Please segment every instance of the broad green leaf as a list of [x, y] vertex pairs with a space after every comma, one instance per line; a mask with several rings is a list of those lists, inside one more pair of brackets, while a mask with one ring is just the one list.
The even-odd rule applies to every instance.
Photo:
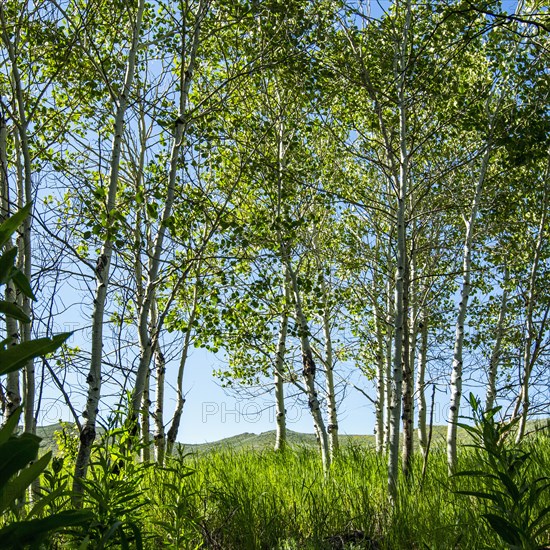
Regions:
[[4, 300], [0, 300], [0, 312], [10, 317], [26, 323], [30, 323], [30, 319], [24, 312], [20, 307], [13, 303]]
[[62, 483], [61, 485], [54, 490], [40, 497], [35, 503], [33, 507], [27, 516], [27, 519], [32, 519], [33, 517], [40, 516], [46, 507], [50, 505], [53, 502], [59, 497], [67, 494], [66, 483]]
[[513, 545], [521, 545], [521, 537], [516, 527], [503, 517], [493, 514], [483, 514], [483, 516], [488, 522], [495, 532], [507, 543]]
[[57, 349], [70, 337], [72, 333], [62, 333], [51, 338], [42, 338], [35, 340], [22, 343], [16, 346], [11, 347], [5, 350], [0, 350], [0, 375], [15, 371], [23, 367], [31, 359], [51, 353]]
[[43, 519], [35, 519], [27, 521], [17, 522], [7, 526], [0, 530], [0, 547], [4, 550], [14, 550], [26, 547], [30, 545], [38, 545], [44, 538], [49, 533], [53, 531], [60, 531], [67, 528], [72, 527], [89, 524], [93, 519], [92, 513], [87, 510], [67, 510]]
[[15, 408], [15, 410], [5, 423], [0, 430], [0, 449], [1, 445], [8, 441], [8, 440], [13, 434], [18, 425], [19, 419], [22, 412], [22, 407]]
[[453, 473], [451, 477], [481, 477], [499, 479], [494, 474], [490, 474], [482, 471], [467, 470], [465, 471], [461, 471], [454, 474]]
[[27, 278], [21, 270], [15, 269], [12, 275], [12, 281], [17, 288], [26, 296], [34, 301], [36, 299], [33, 293], [29, 282]]
[[9, 281], [13, 273], [15, 260], [17, 255], [17, 247], [14, 247], [0, 256], [0, 284], [4, 284]]
[[[4, 486], [0, 493], [0, 513], [2, 513], [10, 507], [14, 503], [16, 499], [22, 496], [24, 492], [31, 484], [35, 480], [39, 477], [43, 470], [47, 467], [52, 455], [51, 450], [35, 462], [23, 469]], [[21, 437], [17, 439], [21, 442]]]
[[0, 248], [4, 246], [12, 235], [28, 216], [30, 212], [32, 207], [32, 203], [29, 203], [24, 207], [14, 214], [0, 225]]
[[518, 488], [514, 482], [509, 476], [502, 472], [498, 472], [498, 476], [500, 480], [505, 487], [512, 499], [517, 503], [520, 499], [520, 492]]
[[473, 491], [462, 490], [460, 491], [453, 491], [457, 494], [460, 494], [468, 496], [473, 496], [477, 498], [481, 498], [495, 502], [497, 504], [501, 504], [502, 499], [501, 499], [495, 494]]
[[0, 490], [3, 490], [8, 480], [20, 470], [26, 467], [38, 455], [40, 438], [31, 434], [24, 434], [18, 437], [10, 439], [0, 446]]

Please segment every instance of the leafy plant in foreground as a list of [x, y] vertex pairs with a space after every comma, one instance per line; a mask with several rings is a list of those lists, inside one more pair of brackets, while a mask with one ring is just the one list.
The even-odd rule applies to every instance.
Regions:
[[[22, 409], [18, 407], [9, 417], [0, 431], [0, 513], [5, 518], [11, 513], [13, 518], [0, 531], [0, 547], [7, 550], [26, 547], [37, 548], [50, 533], [73, 526], [87, 523], [91, 517], [87, 511], [66, 510], [43, 518], [41, 516], [47, 506], [60, 495], [60, 491], [38, 498], [24, 520], [20, 520], [20, 512], [17, 503], [23, 499], [26, 490], [44, 471], [51, 459], [51, 451], [37, 459], [41, 439], [34, 434], [26, 433], [15, 435]], [[20, 370], [29, 360], [54, 351], [69, 337], [71, 333], [65, 333], [51, 338], [43, 338], [9, 346], [9, 338], [0, 343], [0, 375]], [[11, 282], [29, 298], [34, 299], [30, 284], [24, 275], [15, 265], [17, 247], [12, 247], [0, 256], [0, 285]], [[29, 213], [30, 204], [0, 224], [0, 247], [4, 247], [17, 228]], [[24, 322], [30, 322], [28, 316], [15, 304], [0, 299], [0, 313]]]
[[184, 464], [186, 456], [178, 446], [176, 456], [168, 456], [168, 465], [160, 470], [164, 480], [158, 490], [158, 496], [155, 505], [163, 509], [162, 518], [153, 523], [161, 535], [166, 547], [175, 548], [199, 548], [202, 544], [193, 544], [192, 540], [200, 530], [193, 508], [188, 483], [186, 478], [194, 473], [193, 469]]
[[93, 520], [84, 538], [84, 543], [94, 548], [130, 548], [130, 543], [138, 550], [143, 548], [141, 509], [149, 503], [143, 492], [145, 474], [150, 465], [141, 463], [136, 460], [140, 443], [137, 435], [133, 435], [128, 422], [123, 421], [121, 412], [116, 412], [106, 426], [100, 440], [93, 445], [90, 466], [90, 476], [82, 481], [84, 491], [83, 498], [84, 505], [93, 515]]
[[[51, 451], [36, 460], [39, 449], [40, 438], [32, 434], [24, 433], [18, 436], [13, 434], [21, 413], [20, 407], [12, 415], [0, 431], [0, 514], [6, 514], [11, 511], [17, 519], [16, 507], [17, 501], [22, 498], [27, 488], [37, 479], [47, 466], [51, 458]], [[59, 490], [37, 499], [24, 521], [17, 520], [9, 522], [5, 527], [0, 530], [0, 547], [6, 550], [26, 547], [37, 548], [50, 533], [63, 530], [70, 527], [89, 523], [91, 517], [88, 511], [65, 510], [45, 517], [41, 517], [46, 508], [61, 494]]]
[[506, 437], [515, 422], [506, 425], [495, 420], [496, 415], [502, 407], [493, 408], [485, 412], [476, 397], [470, 393], [470, 403], [473, 413], [474, 425], [460, 424], [470, 435], [474, 441], [469, 446], [475, 449], [477, 462], [481, 465], [479, 469], [457, 472], [453, 477], [463, 477], [476, 478], [484, 481], [483, 490], [459, 490], [454, 493], [472, 496], [487, 502], [487, 512], [482, 515], [485, 520], [504, 542], [513, 550], [534, 550], [540, 548], [538, 541], [550, 528], [550, 506], [542, 507], [541, 502], [550, 489], [550, 478], [545, 476], [532, 479], [528, 478], [528, 471], [532, 462], [530, 453], [524, 450], [518, 445], [508, 443]]

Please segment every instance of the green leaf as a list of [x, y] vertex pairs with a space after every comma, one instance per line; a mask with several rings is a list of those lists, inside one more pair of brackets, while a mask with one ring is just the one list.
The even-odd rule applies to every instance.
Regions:
[[521, 545], [521, 538], [517, 528], [503, 517], [493, 514], [483, 514], [483, 516], [488, 522], [494, 531], [507, 543], [513, 545]]
[[11, 278], [13, 273], [15, 260], [17, 253], [17, 247], [14, 247], [0, 256], [0, 284], [4, 284]]
[[22, 271], [16, 268], [12, 274], [12, 281], [17, 288], [26, 296], [32, 300], [36, 300], [31, 287], [29, 281]]
[[0, 530], [0, 548], [7, 550], [14, 550], [26, 547], [30, 545], [38, 545], [45, 537], [49, 533], [53, 531], [60, 531], [66, 528], [89, 524], [93, 519], [93, 514], [88, 510], [67, 510], [43, 519], [35, 519], [27, 521], [17, 522], [7, 526]]
[[498, 476], [505, 487], [507, 491], [515, 503], [519, 502], [521, 497], [520, 492], [518, 488], [514, 482], [509, 476], [502, 472], [498, 472]]
[[31, 434], [24, 434], [18, 437], [10, 439], [0, 446], [0, 490], [4, 489], [9, 479], [19, 471], [27, 466], [37, 456], [39, 449], [40, 438]]
[[[20, 471], [20, 473], [11, 479], [2, 489], [0, 493], [0, 513], [4, 512], [14, 503], [16, 499], [21, 497], [26, 489], [30, 486], [32, 482], [38, 478], [42, 472], [47, 467], [52, 455], [51, 450], [35, 462]], [[23, 440], [18, 437], [18, 441]]]
[[451, 477], [471, 477], [469, 476], [477, 477], [481, 477], [498, 479], [497, 476], [482, 471], [472, 470], [464, 470], [466, 471], [461, 471], [454, 474], [453, 473]]
[[30, 212], [32, 207], [32, 203], [29, 203], [9, 218], [3, 222], [0, 226], [0, 248], [4, 246], [9, 240], [12, 235], [28, 216]]
[[0, 430], [0, 445], [6, 442], [11, 437], [15, 430], [18, 425], [19, 419], [22, 412], [22, 407], [17, 407], [11, 415], [7, 420]]
[[13, 303], [4, 300], [0, 300], [0, 312], [10, 317], [26, 323], [30, 323], [30, 319], [23, 311], [20, 307]]
[[67, 494], [66, 483], [63, 483], [58, 487], [54, 490], [40, 497], [38, 501], [36, 501], [33, 507], [27, 516], [27, 520], [41, 515], [45, 508], [55, 501], [58, 498], [62, 496]]
[[[545, 523], [547, 524], [542, 525], [536, 532], [531, 535], [535, 539], [542, 535], [550, 530], [550, 523]], [[546, 510], [550, 509], [550, 507], [548, 508], [544, 510]]]
[[11, 347], [5, 350], [0, 350], [0, 375], [15, 371], [23, 367], [31, 359], [51, 353], [60, 347], [72, 334], [72, 332], [67, 333], [62, 333], [51, 338], [42, 338], [35, 340], [22, 343], [16, 346]]

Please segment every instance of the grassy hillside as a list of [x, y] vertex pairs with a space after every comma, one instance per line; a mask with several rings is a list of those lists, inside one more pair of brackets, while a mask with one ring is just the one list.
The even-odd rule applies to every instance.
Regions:
[[[275, 429], [257, 434], [247, 432], [212, 442], [197, 444], [180, 443], [184, 452], [195, 452], [202, 453], [214, 450], [266, 450], [272, 448], [275, 442]], [[56, 423], [48, 426], [41, 426], [37, 428], [37, 435], [42, 438], [42, 447], [46, 450], [55, 450], [55, 432], [61, 432], [64, 426], [67, 432], [77, 438], [76, 426], [67, 423], [63, 424]], [[314, 434], [295, 432], [287, 429], [287, 436], [288, 444], [292, 447], [316, 448], [317, 443]], [[375, 439], [373, 435], [340, 435], [340, 445], [345, 446], [351, 444], [375, 447]], [[433, 426], [431, 443], [433, 447], [444, 445], [447, 431], [446, 425]], [[546, 421], [539, 420], [528, 423], [528, 431], [534, 431], [548, 425]], [[458, 433], [459, 443], [468, 443], [468, 437], [464, 430], [459, 428]], [[415, 447], [418, 444], [415, 433]]]

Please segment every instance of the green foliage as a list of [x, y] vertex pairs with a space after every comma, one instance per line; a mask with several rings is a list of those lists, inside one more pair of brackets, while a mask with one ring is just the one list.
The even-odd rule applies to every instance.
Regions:
[[[50, 462], [51, 451], [38, 458], [40, 438], [30, 433], [15, 434], [22, 410], [19, 406], [7, 420], [0, 431], [0, 513], [7, 517], [11, 514], [12, 520], [8, 520], [0, 532], [0, 546], [6, 550], [27, 547], [38, 548], [42, 541], [52, 533], [73, 526], [87, 524], [90, 520], [90, 514], [86, 511], [65, 510], [45, 518], [40, 517], [47, 506], [65, 491], [65, 486], [59, 487], [51, 493], [37, 499], [22, 522], [19, 517], [18, 503], [24, 501], [25, 492], [40, 476]], [[5, 341], [0, 350], [0, 375], [21, 369], [28, 360], [54, 351], [61, 346], [71, 334], [66, 333], [51, 338], [44, 338], [5, 348]], [[25, 277], [15, 266], [17, 248], [12, 248], [0, 256], [0, 285], [12, 280], [23, 293], [32, 298], [29, 284]], [[0, 226], [0, 246], [4, 246], [31, 210], [29, 205], [6, 220]], [[0, 306], [0, 312], [24, 322], [30, 321], [18, 306], [4, 302]]]
[[[26, 489], [37, 479], [47, 466], [51, 458], [51, 451], [38, 459], [40, 438], [31, 434], [14, 435], [22, 409], [18, 407], [0, 431], [0, 513], [17, 518], [19, 514], [18, 504], [24, 497]], [[0, 547], [7, 550], [27, 547], [36, 548], [53, 532], [63, 531], [70, 527], [87, 524], [91, 518], [88, 511], [64, 510], [44, 518], [41, 517], [46, 507], [66, 489], [62, 488], [36, 500], [23, 521], [19, 520], [9, 521], [0, 531]]]
[[193, 539], [197, 533], [198, 525], [195, 521], [192, 500], [193, 495], [187, 477], [193, 474], [194, 470], [184, 463], [186, 456], [179, 447], [176, 457], [168, 457], [168, 466], [155, 471], [150, 481], [154, 481], [159, 474], [163, 477], [162, 483], [154, 494], [153, 502], [155, 507], [163, 510], [163, 515], [152, 522], [156, 533], [160, 533], [160, 537], [166, 547], [171, 548], [199, 548], [200, 544], [194, 544]]
[[[6, 350], [7, 339], [0, 344], [0, 375], [2, 375], [19, 370], [31, 359], [45, 355], [56, 350], [70, 337], [71, 333], [63, 333], [50, 338], [42, 338], [22, 343], [16, 346], [9, 346]], [[10, 281], [25, 295], [34, 299], [30, 285], [23, 273], [15, 266], [17, 251], [17, 247], [12, 247], [0, 256], [0, 286]], [[7, 219], [0, 226], [0, 248], [6, 244], [22, 222], [29, 214], [31, 205], [29, 204]], [[4, 301], [0, 301], [0, 313], [24, 322], [31, 321], [18, 305]]]
[[[432, 466], [422, 486], [413, 480], [420, 479], [422, 464], [419, 456], [414, 459], [412, 481], [400, 483], [398, 503], [393, 508], [388, 505], [385, 459], [368, 447], [350, 444], [344, 445], [327, 478], [324, 474], [315, 448], [289, 447], [288, 452], [219, 449], [205, 454], [176, 458], [171, 467], [188, 473], [190, 467], [195, 472], [176, 484], [180, 497], [180, 517], [186, 517], [181, 533], [185, 538], [185, 548], [205, 547], [231, 549], [282, 548], [326, 550], [337, 548], [390, 549], [427, 547], [442, 550], [480, 548], [483, 540], [494, 542], [494, 548], [498, 548], [498, 542], [485, 525], [476, 521], [477, 508], [458, 500], [445, 490], [442, 480], [447, 477], [444, 452], [434, 453]], [[176, 502], [170, 492], [158, 480], [165, 473], [151, 470], [151, 491], [152, 497], [151, 520], [155, 534], [154, 541], [162, 547], [175, 547], [164, 543], [171, 529], [171, 536], [175, 538], [177, 522], [171, 508]]]
[[137, 458], [140, 447], [139, 439], [131, 434], [128, 424], [123, 422], [121, 413], [116, 413], [108, 422], [99, 441], [93, 445], [88, 478], [83, 480], [83, 506], [94, 517], [83, 537], [83, 543], [92, 548], [129, 548], [131, 544], [137, 549], [143, 548], [142, 526], [143, 520], [143, 509], [148, 503], [147, 493], [144, 489], [144, 482], [147, 470], [151, 465], [140, 463]]
[[474, 425], [460, 424], [471, 435], [473, 442], [470, 446], [475, 450], [477, 469], [463, 471], [456, 473], [454, 477], [464, 477], [479, 481], [477, 490], [456, 490], [456, 494], [468, 495], [485, 502], [487, 510], [481, 515], [485, 520], [512, 550], [533, 550], [539, 548], [539, 539], [543, 536], [547, 536], [550, 528], [550, 506], [542, 504], [550, 497], [550, 477], [544, 476], [534, 477], [529, 473], [533, 468], [531, 453], [510, 442], [507, 436], [517, 422], [505, 423], [496, 421], [495, 416], [502, 408], [498, 407], [484, 411], [474, 395], [470, 393], [470, 404], [472, 408]]

